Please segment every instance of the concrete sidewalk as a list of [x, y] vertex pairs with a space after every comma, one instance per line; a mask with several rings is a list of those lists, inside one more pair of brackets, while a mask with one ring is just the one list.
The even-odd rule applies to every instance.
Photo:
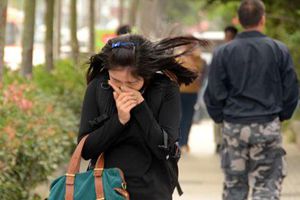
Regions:
[[[221, 200], [223, 175], [220, 166], [219, 156], [214, 153], [215, 148], [213, 136], [213, 125], [212, 121], [203, 121], [201, 124], [193, 126], [191, 131], [190, 140], [191, 152], [188, 154], [183, 154], [180, 164], [180, 182], [185, 194], [182, 197], [178, 197], [175, 190], [174, 200]], [[281, 200], [300, 200], [300, 150], [295, 145], [288, 144], [284, 145], [287, 151], [288, 171], [288, 175], [284, 182], [282, 196]]]

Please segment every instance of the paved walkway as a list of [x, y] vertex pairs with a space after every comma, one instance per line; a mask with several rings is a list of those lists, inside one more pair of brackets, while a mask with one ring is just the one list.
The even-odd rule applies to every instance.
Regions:
[[[221, 200], [222, 186], [223, 176], [219, 166], [219, 157], [214, 152], [215, 145], [214, 147], [212, 121], [205, 121], [198, 125], [193, 125], [190, 140], [191, 152], [188, 154], [184, 154], [180, 162], [180, 181], [185, 194], [180, 198], [176, 193], [174, 196], [174, 200]], [[295, 145], [287, 144], [285, 146], [288, 154], [287, 158], [288, 164], [288, 175], [284, 182], [282, 196], [281, 200], [300, 200], [300, 150]]]

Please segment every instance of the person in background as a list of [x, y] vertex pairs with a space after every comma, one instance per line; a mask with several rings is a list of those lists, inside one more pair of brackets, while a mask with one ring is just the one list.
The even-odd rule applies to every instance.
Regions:
[[200, 56], [201, 52], [199, 47], [194, 48], [190, 45], [186, 45], [183, 51], [190, 51], [183, 56], [179, 58], [179, 62], [185, 67], [190, 70], [196, 72], [199, 76], [193, 83], [187, 86], [183, 84], [180, 88], [181, 103], [182, 115], [180, 126], [180, 135], [179, 144], [181, 148], [182, 152], [189, 152], [190, 149], [188, 143], [189, 135], [191, 127], [193, 122], [194, 110], [194, 106], [195, 106], [203, 78], [204, 68], [205, 67], [204, 62]]
[[235, 38], [238, 33], [238, 31], [236, 27], [232, 26], [227, 26], [227, 28], [226, 26], [224, 30], [225, 36], [225, 42], [229, 42]]
[[116, 31], [116, 35], [118, 36], [126, 34], [131, 34], [132, 31], [130, 26], [128, 25], [122, 25], [118, 27]]
[[[219, 153], [221, 149], [222, 133], [222, 128], [223, 126], [221, 122], [220, 124], [214, 123], [214, 138], [216, 146], [216, 153]], [[238, 33], [238, 31], [236, 27], [232, 26], [226, 26], [224, 30], [225, 36], [224, 40], [226, 43], [231, 41], [235, 38]]]
[[212, 62], [210, 66], [208, 85], [205, 95], [205, 101], [208, 112], [215, 122], [224, 124], [222, 139], [221, 165], [225, 176], [223, 192], [223, 200], [246, 200], [251, 187], [253, 200], [279, 200], [281, 192], [283, 180], [286, 175], [285, 151], [282, 144], [281, 122], [290, 119], [298, 103], [298, 83], [292, 59], [288, 49], [282, 42], [270, 38], [262, 33], [266, 20], [264, 3], [260, 0], [242, 0], [238, 10], [239, 21], [244, 29], [234, 40], [221, 46], [214, 51]]

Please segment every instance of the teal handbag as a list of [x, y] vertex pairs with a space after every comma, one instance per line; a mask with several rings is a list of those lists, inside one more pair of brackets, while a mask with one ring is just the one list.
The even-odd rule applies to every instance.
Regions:
[[56, 179], [52, 183], [50, 187], [50, 194], [48, 200], [129, 200], [129, 195], [126, 189], [126, 184], [123, 173], [120, 169], [114, 168], [104, 169], [104, 157], [102, 153], [98, 158], [94, 169], [89, 170], [85, 172], [79, 173], [80, 164], [82, 148], [87, 137], [86, 135], [80, 142], [77, 146], [72, 156], [68, 167], [67, 174]]

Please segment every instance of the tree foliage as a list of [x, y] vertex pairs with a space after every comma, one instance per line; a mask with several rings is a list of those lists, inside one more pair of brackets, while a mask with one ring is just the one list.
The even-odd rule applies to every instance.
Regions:
[[201, 11], [201, 7], [204, 6], [203, 1], [191, 0], [181, 1], [183, 0], [168, 0], [167, 4], [166, 11], [168, 18], [169, 21], [174, 22], [179, 22], [183, 24], [190, 25], [197, 23], [200, 20], [199, 11]]

